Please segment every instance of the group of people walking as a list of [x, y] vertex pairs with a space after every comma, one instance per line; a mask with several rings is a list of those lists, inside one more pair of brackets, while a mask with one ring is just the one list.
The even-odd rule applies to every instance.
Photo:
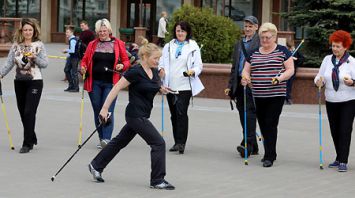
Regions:
[[[246, 155], [257, 155], [259, 150], [257, 145], [256, 136], [256, 122], [257, 120], [264, 140], [264, 155], [262, 159], [263, 167], [271, 167], [277, 157], [276, 147], [279, 119], [284, 103], [289, 103], [290, 95], [287, 85], [294, 76], [296, 66], [303, 62], [304, 57], [295, 51], [294, 46], [289, 44], [292, 54], [285, 46], [277, 45], [277, 29], [275, 25], [271, 23], [263, 23], [259, 29], [257, 17], [249, 16], [244, 19], [244, 28], [245, 36], [235, 44], [232, 67], [228, 87], [224, 92], [236, 103], [243, 130], [243, 140], [237, 148], [237, 150], [242, 157]], [[325, 57], [321, 65], [319, 72], [314, 80], [316, 86], [320, 88], [325, 87], [326, 108], [331, 132], [336, 152], [336, 160], [327, 167], [333, 168], [337, 168], [339, 172], [346, 172], [350, 147], [352, 128], [355, 115], [355, 110], [354, 106], [355, 100], [355, 61], [348, 51], [352, 43], [351, 34], [342, 30], [338, 30], [331, 34], [329, 38], [333, 54]]]
[[[165, 141], [154, 126], [149, 120], [155, 95], [159, 92], [167, 97], [170, 112], [174, 143], [169, 151], [184, 154], [187, 141], [189, 124], [188, 107], [194, 96], [200, 93], [204, 88], [199, 77], [203, 67], [200, 48], [192, 38], [192, 27], [185, 21], [175, 23], [172, 33], [174, 38], [162, 48], [144, 39], [138, 53], [140, 61], [137, 65], [131, 65], [127, 56], [124, 42], [112, 36], [111, 23], [106, 19], [99, 19], [95, 25], [96, 38], [88, 44], [80, 65], [82, 75], [86, 76], [83, 88], [88, 92], [94, 113], [94, 121], [98, 131], [100, 151], [89, 164], [89, 170], [96, 182], [104, 182], [102, 172], [110, 162], [138, 133], [151, 148], [151, 171], [150, 188], [173, 190], [174, 186], [165, 180], [166, 170], [166, 151]], [[235, 44], [232, 65], [228, 87], [225, 92], [236, 104], [243, 130], [243, 139], [237, 147], [237, 152], [243, 157], [260, 154], [256, 138], [256, 122], [258, 122], [264, 141], [264, 155], [262, 159], [262, 167], [271, 167], [277, 157], [276, 146], [279, 120], [286, 97], [286, 81], [294, 75], [294, 55], [284, 46], [277, 44], [277, 27], [271, 23], [265, 23], [260, 26], [257, 17], [247, 16], [244, 20], [244, 36]], [[328, 167], [336, 167], [341, 172], [347, 171], [347, 167], [353, 122], [355, 115], [355, 59], [347, 52], [353, 41], [349, 33], [341, 30], [334, 32], [329, 39], [334, 54], [325, 57], [314, 81], [317, 87], [325, 87], [326, 105], [331, 132], [337, 156], [334, 162]], [[24, 129], [24, 139], [20, 153], [28, 153], [37, 143], [35, 128], [36, 113], [43, 87], [41, 69], [47, 67], [48, 61], [45, 48], [39, 38], [40, 32], [37, 22], [32, 19], [23, 19], [15, 37], [15, 42], [11, 48], [6, 62], [0, 71], [1, 79], [16, 65], [15, 88], [17, 103]], [[114, 108], [119, 92], [128, 86], [129, 100], [125, 114], [126, 123], [115, 138], [111, 139], [114, 123]]]

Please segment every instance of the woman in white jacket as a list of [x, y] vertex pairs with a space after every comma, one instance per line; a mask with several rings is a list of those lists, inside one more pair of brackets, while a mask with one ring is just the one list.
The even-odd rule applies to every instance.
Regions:
[[171, 115], [171, 119], [175, 144], [173, 146], [169, 151], [172, 152], [178, 151], [182, 155], [184, 152], [188, 134], [188, 115], [187, 115], [190, 98], [201, 92], [204, 88], [198, 76], [200, 75], [203, 66], [199, 47], [195, 41], [191, 39], [192, 33], [190, 25], [186, 22], [179, 22], [174, 25], [173, 34], [173, 39], [164, 46], [162, 56], [159, 63], [160, 75], [163, 80], [163, 85], [176, 92], [176, 94], [168, 94], [167, 98]]
[[315, 84], [319, 87], [325, 86], [325, 92], [326, 106], [330, 129], [336, 152], [336, 160], [327, 167], [331, 168], [337, 168], [339, 172], [346, 172], [351, 140], [351, 136], [355, 112], [355, 59], [347, 52], [352, 43], [351, 35], [347, 32], [340, 30], [333, 33], [329, 38], [329, 42], [331, 43], [333, 54], [325, 57], [321, 65], [319, 72], [314, 80]]

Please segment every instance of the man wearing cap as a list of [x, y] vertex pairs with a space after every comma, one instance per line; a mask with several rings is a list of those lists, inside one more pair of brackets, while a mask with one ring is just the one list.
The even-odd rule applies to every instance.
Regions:
[[[232, 59], [233, 59], [228, 88], [224, 90], [226, 95], [230, 96], [231, 100], [235, 101], [239, 114], [240, 122], [242, 126], [243, 130], [243, 139], [239, 146], [237, 146], [237, 150], [242, 157], [244, 157], [244, 137], [244, 96], [243, 87], [241, 83], [242, 76], [241, 76], [245, 61], [248, 59], [252, 52], [258, 49], [260, 45], [259, 35], [255, 32], [258, 30], [258, 19], [253, 16], [248, 16], [244, 18], [244, 37], [235, 44], [234, 51]], [[248, 157], [250, 154], [255, 155], [259, 154], [258, 153], [258, 145], [256, 139], [256, 111], [251, 89], [247, 87], [246, 91], [246, 95], [247, 121], [247, 139]]]

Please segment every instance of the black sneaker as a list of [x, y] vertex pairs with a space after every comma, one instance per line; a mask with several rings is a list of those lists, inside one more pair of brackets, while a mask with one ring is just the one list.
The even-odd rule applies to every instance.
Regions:
[[101, 173], [94, 169], [94, 168], [91, 163], [88, 165], [88, 167], [90, 172], [93, 176], [94, 180], [96, 180], [98, 182], [104, 182], [104, 180], [101, 175]]
[[268, 168], [268, 167], [272, 167], [273, 165], [273, 161], [268, 160], [264, 160], [263, 163], [263, 167]]
[[178, 151], [179, 145], [180, 144], [174, 144], [169, 150], [169, 152], [174, 152]]
[[[245, 147], [243, 146], [237, 146], [237, 150], [242, 158], [246, 157], [245, 156]], [[248, 154], [248, 158], [251, 154], [251, 153], [250, 149], [247, 150]]]
[[348, 168], [347, 169], [347, 164], [345, 163], [339, 163], [338, 170], [338, 172], [347, 172]]
[[30, 151], [33, 147], [31, 148], [27, 146], [23, 146], [20, 150], [19, 153], [23, 153], [21, 154], [25, 153], [29, 153]]
[[79, 92], [79, 88], [75, 89], [71, 89], [67, 91], [69, 92]]
[[339, 161], [335, 161], [327, 166], [329, 167], [327, 168], [338, 168], [339, 164], [340, 165]]
[[179, 152], [179, 154], [184, 154], [185, 146], [185, 144], [179, 144], [178, 150]]
[[161, 183], [153, 185], [150, 186], [150, 188], [158, 189], [173, 190], [176, 188], [165, 180], [164, 179]]

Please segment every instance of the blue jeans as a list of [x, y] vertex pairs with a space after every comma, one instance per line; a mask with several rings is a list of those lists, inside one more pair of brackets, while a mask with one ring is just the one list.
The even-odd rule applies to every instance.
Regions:
[[[92, 90], [89, 94], [90, 100], [93, 108], [95, 125], [97, 128], [99, 125], [99, 121], [98, 117], [102, 107], [109, 93], [113, 87], [113, 83], [108, 83], [98, 80], [93, 80], [92, 89]], [[114, 110], [116, 101], [116, 97], [107, 111], [112, 112], [111, 117], [111, 123], [99, 128], [98, 133], [100, 140], [102, 139], [106, 139], [110, 140], [111, 138], [114, 125]]]

